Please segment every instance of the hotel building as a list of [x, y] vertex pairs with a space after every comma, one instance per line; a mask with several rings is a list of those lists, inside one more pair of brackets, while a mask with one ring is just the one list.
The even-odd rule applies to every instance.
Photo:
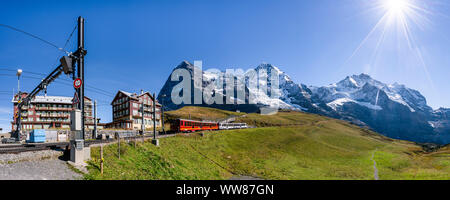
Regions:
[[[153, 105], [155, 101], [150, 93], [141, 91], [141, 93], [139, 94], [122, 91], [119, 90], [111, 104], [113, 113], [113, 121], [107, 125], [107, 128], [119, 129], [136, 130], [141, 130], [143, 122], [145, 126], [145, 129], [149, 129], [153, 128]], [[155, 112], [156, 118], [156, 127], [161, 127], [161, 105], [156, 101], [156, 108]], [[142, 104], [144, 107], [144, 121], [142, 121], [142, 115], [141, 108]]]
[[[33, 99], [32, 99], [29, 106], [24, 106], [22, 109], [22, 130], [43, 129], [70, 129], [70, 113], [74, 108], [72, 101], [73, 97], [51, 96], [37, 96]], [[94, 119], [92, 114], [93, 106], [92, 101], [89, 97], [85, 97], [85, 124], [87, 129], [94, 129]], [[15, 95], [12, 101], [14, 105], [14, 113], [18, 112], [18, 95]], [[12, 130], [16, 130], [16, 120], [14, 117], [14, 121], [11, 122], [12, 126]], [[22, 98], [26, 97], [29, 94], [25, 93], [22, 93]], [[100, 129], [103, 127], [99, 124], [98, 129]]]

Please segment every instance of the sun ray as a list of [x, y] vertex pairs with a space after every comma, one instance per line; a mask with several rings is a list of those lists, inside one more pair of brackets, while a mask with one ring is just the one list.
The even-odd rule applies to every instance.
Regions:
[[362, 49], [368, 42], [372, 38], [376, 35], [379, 35], [374, 33], [380, 33], [370, 56], [368, 65], [372, 68], [377, 69], [377, 60], [379, 59], [382, 52], [382, 47], [388, 36], [388, 31], [393, 30], [397, 36], [397, 52], [403, 52], [408, 54], [417, 60], [417, 64], [423, 71], [424, 80], [426, 80], [435, 94], [437, 91], [422, 51], [423, 50], [415, 33], [416, 29], [423, 32], [431, 30], [431, 25], [434, 25], [429, 17], [442, 15], [446, 18], [450, 18], [446, 15], [441, 13], [433, 12], [429, 1], [409, 0], [377, 0], [377, 3], [372, 6], [370, 10], [377, 9], [382, 12], [382, 16], [364, 38], [358, 45], [349, 58], [345, 61], [344, 65], [348, 64]]
[[347, 63], [358, 53], [358, 52], [364, 45], [370, 37], [382, 23], [384, 20], [388, 18], [388, 13], [386, 13], [376, 24], [366, 36], [358, 46], [353, 52], [351, 56], [344, 62]]

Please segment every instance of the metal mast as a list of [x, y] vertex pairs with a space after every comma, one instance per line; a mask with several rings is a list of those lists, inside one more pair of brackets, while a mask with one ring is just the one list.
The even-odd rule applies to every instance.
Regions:
[[82, 84], [80, 88], [76, 89], [79, 99], [78, 109], [82, 110], [81, 111], [81, 118], [82, 116], [81, 123], [82, 127], [81, 128], [81, 132], [82, 138], [78, 138], [84, 140], [85, 138], [85, 109], [84, 88], [85, 83], [84, 74], [84, 56], [86, 55], [86, 51], [84, 48], [84, 18], [80, 16], [79, 18], [78, 16], [78, 49], [76, 53], [77, 58], [78, 56], [77, 65], [77, 76], [82, 80]]

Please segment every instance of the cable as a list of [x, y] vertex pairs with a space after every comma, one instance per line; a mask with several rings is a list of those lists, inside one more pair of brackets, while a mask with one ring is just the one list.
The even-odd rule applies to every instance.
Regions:
[[[111, 95], [111, 94], [99, 91], [96, 91], [96, 89], [86, 88], [84, 89], [92, 92], [96, 92], [94, 93], [110, 97], [114, 97], [114, 95]], [[73, 87], [72, 83], [62, 82], [59, 80], [55, 80], [54, 83], [55, 83], [67, 86]], [[43, 78], [36, 77], [23, 75], [20, 77], [28, 79], [40, 80], [40, 82]], [[0, 74], [0, 76], [6, 76], [15, 77], [15, 75], [5, 74]]]
[[[114, 93], [109, 92], [109, 91], [94, 87], [95, 86], [90, 86], [86, 85], [86, 88], [89, 90], [95, 90], [102, 93], [112, 97], [116, 96], [114, 94]], [[66, 84], [71, 86], [71, 85], [73, 81], [68, 79], [64, 79], [64, 77], [63, 77], [60, 79], [55, 81], [55, 82], [64, 81], [66, 82]], [[37, 74], [39, 75], [39, 73], [35, 73], [27, 71], [28, 73]], [[28, 75], [28, 78], [33, 78], [37, 79], [37, 77], [29, 77]]]
[[[105, 90], [91, 86], [86, 86], [86, 90], [87, 90], [99, 93], [103, 95], [111, 97], [115, 97], [115, 94]], [[53, 81], [56, 83], [63, 84], [68, 86], [72, 86], [72, 80], [62, 78], [58, 80]], [[24, 75], [23, 75], [20, 77], [34, 79], [38, 80], [42, 80], [44, 78], [42, 77], [36, 77]], [[40, 75], [45, 75], [45, 74], [27, 71], [23, 71], [31, 74]], [[0, 74], [0, 76], [7, 76], [14, 77], [17, 75], [7, 74]], [[13, 70], [5, 69], [7, 71], [13, 71], [15, 72], [17, 70]], [[66, 82], [61, 82], [64, 81]]]
[[12, 71], [16, 72], [18, 70], [8, 69], [0, 68], [0, 70], [7, 71]]
[[67, 39], [63, 47], [64, 50], [71, 39], [75, 31], [76, 30], [78, 25], [76, 24], [71, 33]]
[[[60, 51], [66, 54], [69, 54], [69, 52], [65, 50], [78, 26], [79, 25], [75, 25], [74, 29], [72, 31], [66, 41], [63, 47], [64, 48], [61, 48], [51, 42], [48, 41], [40, 37], [9, 25], [1, 24], [0, 25], [1, 26], [19, 32], [32, 37], [41, 41], [49, 45], [54, 47]], [[87, 86], [86, 90], [96, 92], [96, 94], [104, 95], [110, 97], [114, 97], [115, 95], [114, 94], [102, 89], [91, 86]], [[71, 82], [73, 81], [69, 80], [61, 79], [61, 83], [58, 79], [53, 82], [60, 84], [66, 85], [68, 86], [72, 86]], [[43, 78], [24, 75], [20, 77], [39, 80], [43, 80]], [[36, 75], [42, 76], [46, 76], [46, 74], [28, 71], [24, 71], [24, 72]], [[16, 72], [16, 69], [3, 69], [5, 68], [1, 69], [0, 70], [7, 71]], [[7, 74], [0, 74], [0, 76], [7, 76], [14, 77], [17, 75]], [[104, 105], [109, 105], [111, 104], [107, 101], [102, 101], [108, 103]], [[4, 92], [11, 93], [8, 91], [2, 91], [1, 93], [6, 93]], [[65, 82], [62, 81], [67, 81]]]
[[0, 76], [10, 76], [15, 77], [17, 75], [5, 74], [0, 74]]
[[[78, 26], [77, 24], [76, 24], [69, 36], [66, 41], [63, 47], [64, 50], [66, 48], [74, 33]], [[54, 66], [55, 65], [58, 63], [59, 59], [60, 56], [59, 55], [56, 59]]]
[[18, 32], [20, 32], [27, 35], [39, 40], [45, 43], [54, 47], [60, 51], [64, 52], [64, 53], [68, 54], [70, 53], [65, 50], [66, 49], [61, 48], [54, 44], [44, 39], [32, 34], [22, 30], [8, 25], [2, 24], [0, 24], [0, 26], [2, 26]]
[[[115, 96], [115, 94], [110, 92], [109, 91], [94, 87], [93, 86], [85, 85], [86, 88], [97, 90], [97, 91], [102, 92], [108, 94], [113, 97]], [[72, 82], [72, 80], [62, 79], [63, 80], [69, 81]]]
[[[1, 67], [0, 70], [1, 71], [6, 71], [17, 72], [17, 69], [15, 69], [9, 68], [9, 69], [5, 67]], [[24, 70], [22, 71], [28, 73], [32, 74], [45, 76], [46, 74], [34, 72], [26, 71], [28, 70]], [[18, 66], [17, 68], [19, 68]]]

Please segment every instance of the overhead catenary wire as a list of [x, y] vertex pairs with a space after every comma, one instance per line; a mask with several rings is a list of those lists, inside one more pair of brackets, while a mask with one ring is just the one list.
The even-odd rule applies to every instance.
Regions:
[[63, 49], [65, 49], [72, 37], [74, 33], [78, 26], [79, 25], [75, 25], [75, 26], [67, 39], [63, 47]]
[[[87, 88], [85, 89], [92, 92], [96, 92], [94, 93], [110, 97], [114, 97], [114, 95], [109, 94], [111, 93], [106, 93], [99, 91], [96, 90], [91, 88]], [[54, 83], [67, 86], [73, 87], [72, 83], [64, 82], [63, 82], [60, 80], [55, 80]], [[27, 79], [42, 80], [42, 78], [29, 76], [22, 75], [21, 77]], [[13, 77], [16, 75], [4, 74], [0, 74], [0, 76], [9, 76]]]
[[[0, 71], [14, 72], [18, 72], [16, 71], [21, 67], [19, 66], [13, 67], [11, 66], [0, 66]], [[35, 72], [30, 71], [26, 70], [23, 70], [22, 68], [22, 72], [25, 73], [36, 75], [42, 76], [46, 76], [47, 74]], [[15, 73], [13, 76], [17, 76]], [[10, 75], [9, 73], [8, 75]]]
[[[66, 40], [64, 46], [61, 48], [59, 47], [55, 44], [38, 36], [20, 29], [9, 25], [4, 24], [0, 24], [0, 26], [19, 32], [32, 37], [41, 41], [56, 48], [60, 51], [66, 54], [70, 54], [69, 52], [65, 50], [65, 49], [71, 40], [72, 37], [78, 27], [77, 23], [72, 30], [69, 36]], [[108, 91], [98, 88], [91, 86], [86, 86], [86, 90], [94, 91], [99, 94], [111, 97], [114, 97], [114, 94]], [[66, 80], [62, 79], [60, 83], [60, 81], [55, 81], [55, 83], [63, 84], [65, 85], [72, 86], [71, 81], [72, 80]], [[5, 71], [15, 72], [18, 70], [16, 69], [6, 68], [1, 66], [0, 65], [0, 70]], [[41, 76], [45, 76], [46, 74], [34, 72], [27, 71], [23, 71], [30, 74], [32, 74]], [[26, 76], [22, 75], [21, 77], [26, 78], [42, 80], [43, 78], [38, 77]], [[8, 76], [12, 77], [17, 75], [4, 74], [0, 74], [0, 76]], [[58, 57], [56, 62], [58, 61], [59, 57]], [[62, 81], [66, 81], [65, 83]]]
[[[112, 93], [106, 90], [92, 86], [86, 86], [86, 90], [87, 90], [101, 94], [107, 96], [112, 97], [116, 96]], [[64, 79], [62, 78], [58, 80], [55, 80], [55, 83], [63, 84], [68, 86], [72, 86], [72, 80]], [[31, 76], [23, 75], [20, 77], [25, 78], [32, 79], [41, 80], [44, 78], [42, 77], [37, 77]], [[17, 76], [13, 74], [0, 74], [0, 76], [4, 76], [15, 77]], [[45, 74], [33, 72], [27, 71], [23, 71], [32, 74], [39, 75], [43, 75]], [[16, 71], [14, 70], [7, 70], [10, 71]]]
[[64, 53], [69, 54], [69, 52], [64, 49], [59, 47], [53, 43], [46, 40], [40, 37], [33, 34], [20, 29], [9, 25], [4, 24], [0, 24], [0, 26], [16, 31], [24, 34], [39, 40], [49, 45], [54, 47], [58, 50], [64, 52]]
[[[77, 31], [78, 24], [75, 24], [75, 25], [72, 31], [66, 40], [64, 45], [63, 48], [64, 49], [66, 48], [70, 41], [75, 31], [76, 29]], [[59, 55], [56, 59], [55, 64], [55, 66], [58, 62], [60, 58], [60, 57]]]
[[[95, 86], [85, 85], [86, 88], [95, 90], [99, 91], [103, 93], [109, 94], [110, 96], [114, 96], [114, 93], [112, 93], [106, 90], [99, 88], [93, 87]], [[72, 80], [63, 79], [61, 80], [72, 82]]]

